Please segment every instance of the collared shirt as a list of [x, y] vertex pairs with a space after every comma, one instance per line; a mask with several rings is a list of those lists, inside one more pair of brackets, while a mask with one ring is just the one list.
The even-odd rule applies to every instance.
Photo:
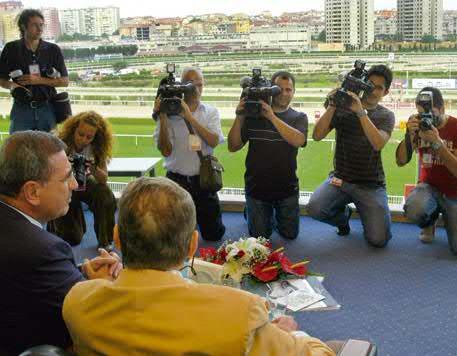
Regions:
[[16, 211], [22, 215], [29, 221], [33, 224], [42, 229], [44, 229], [44, 227], [42, 224], [32, 217], [26, 214], [20, 210], [0, 200], [0, 204], [1, 203]]
[[[172, 151], [169, 157], [165, 157], [164, 164], [166, 170], [183, 175], [190, 176], [194, 176], [199, 174], [200, 166], [200, 160], [196, 151], [192, 151], [189, 146], [189, 131], [184, 120], [181, 116], [170, 116], [168, 119], [168, 126], [169, 136], [172, 147]], [[208, 104], [200, 103], [195, 112], [192, 112], [193, 117], [203, 126], [212, 132], [217, 134], [219, 138], [219, 143], [223, 143], [224, 139], [221, 128], [220, 117], [218, 110], [214, 107]], [[200, 136], [202, 152], [203, 155], [213, 154], [213, 150]], [[158, 142], [160, 127], [160, 121], [157, 121], [157, 126], [154, 135], [155, 142]]]
[[[61, 50], [56, 44], [41, 40], [37, 49], [33, 52], [27, 48], [23, 39], [8, 42], [1, 53], [0, 60], [0, 79], [10, 80], [9, 73], [15, 70], [20, 69], [24, 75], [30, 73], [30, 65], [35, 64], [39, 66], [41, 76], [46, 78], [46, 72], [54, 68], [59, 71], [62, 77], [67, 77], [68, 73], [66, 68]], [[33, 85], [28, 87], [32, 92], [33, 96], [33, 100], [40, 101], [47, 100], [56, 93], [56, 88], [46, 85]]]

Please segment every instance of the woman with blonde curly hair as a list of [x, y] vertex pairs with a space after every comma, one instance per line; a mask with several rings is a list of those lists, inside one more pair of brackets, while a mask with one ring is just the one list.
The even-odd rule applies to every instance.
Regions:
[[107, 184], [108, 173], [107, 165], [112, 156], [113, 137], [110, 123], [95, 111], [86, 111], [69, 118], [63, 124], [57, 135], [67, 144], [67, 154], [72, 162], [73, 169], [79, 185], [77, 190], [73, 191], [68, 214], [48, 224], [48, 229], [64, 239], [72, 245], [80, 244], [86, 229], [84, 216], [80, 202], [88, 203], [89, 208], [94, 214], [94, 227], [99, 247], [109, 247], [112, 241], [112, 236], [115, 219], [116, 202], [113, 194]]

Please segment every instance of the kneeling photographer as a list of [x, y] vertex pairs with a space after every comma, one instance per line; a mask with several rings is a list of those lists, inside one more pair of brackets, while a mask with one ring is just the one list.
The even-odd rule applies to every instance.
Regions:
[[67, 144], [67, 154], [72, 165], [74, 175], [78, 183], [78, 189], [73, 191], [68, 213], [64, 216], [53, 221], [48, 224], [48, 230], [59, 236], [72, 245], [76, 245], [80, 243], [86, 230], [86, 226], [81, 204], [82, 201], [88, 205], [94, 216], [94, 227], [99, 247], [110, 249], [113, 238], [113, 230], [115, 222], [116, 200], [107, 183], [108, 176], [107, 165], [112, 156], [112, 146], [113, 136], [109, 122], [96, 112], [89, 111], [80, 113], [67, 119], [60, 129], [58, 136]]
[[429, 243], [434, 240], [435, 225], [440, 213], [442, 212], [450, 249], [453, 254], [457, 254], [457, 122], [457, 118], [445, 114], [445, 110], [443, 97], [439, 89], [432, 87], [425, 87], [418, 94], [416, 100], [417, 113], [410, 117], [407, 124], [407, 133], [397, 148], [396, 154], [397, 164], [404, 167], [411, 159], [413, 151], [419, 151], [419, 183], [407, 198], [404, 207], [405, 215], [422, 229], [419, 237], [422, 242]]
[[324, 183], [313, 193], [308, 204], [309, 215], [315, 219], [337, 227], [337, 234], [342, 236], [350, 234], [349, 220], [352, 212], [347, 204], [354, 203], [360, 215], [366, 241], [374, 247], [384, 247], [391, 238], [391, 221], [385, 185], [385, 177], [381, 156], [381, 151], [390, 138], [395, 122], [394, 113], [379, 104], [383, 97], [388, 94], [393, 77], [390, 69], [384, 65], [374, 65], [366, 72], [364, 61], [356, 61], [353, 70], [345, 76], [341, 88], [331, 92], [327, 99], [325, 112], [315, 125], [312, 139], [319, 141], [325, 138], [335, 128], [336, 146], [334, 157], [334, 169]]
[[256, 237], [261, 236], [269, 238], [274, 227], [281, 236], [290, 239], [295, 239], [299, 231], [299, 183], [296, 173], [298, 148], [306, 146], [307, 138], [308, 119], [305, 113], [296, 111], [290, 107], [295, 91], [295, 78], [291, 73], [284, 71], [275, 72], [270, 81], [262, 77], [260, 69], [254, 69], [252, 77], [244, 77], [240, 83], [243, 89], [240, 102], [236, 110], [236, 117], [228, 136], [228, 147], [230, 152], [240, 151], [249, 140], [249, 145], [246, 160], [245, 187], [246, 201], [246, 215], [250, 235]]
[[181, 77], [181, 83], [176, 82], [173, 74], [175, 70], [174, 65], [167, 65], [168, 78], [162, 79], [159, 86], [155, 103], [153, 116], [157, 121], [154, 137], [159, 150], [165, 158], [164, 166], [167, 171], [166, 176], [177, 183], [191, 194], [196, 207], [197, 222], [203, 239], [216, 241], [222, 238], [225, 232], [225, 227], [222, 222], [221, 210], [217, 191], [221, 186], [217, 189], [206, 189], [201, 183], [200, 169], [206, 159], [211, 159], [211, 167], [221, 170], [222, 168], [212, 154], [215, 147], [224, 140], [221, 128], [220, 118], [218, 110], [214, 107], [201, 102], [204, 82], [202, 73], [199, 69], [191, 67], [184, 68]]

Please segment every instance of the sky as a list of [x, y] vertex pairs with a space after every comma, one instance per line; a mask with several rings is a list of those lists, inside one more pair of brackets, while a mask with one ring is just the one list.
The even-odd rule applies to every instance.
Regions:
[[[279, 15], [284, 12], [291, 12], [304, 11], [312, 9], [324, 10], [324, 0], [289, 0], [285, 1], [277, 0], [173, 0], [169, 1], [153, 0], [80, 0], [76, 1], [60, 0], [21, 0], [25, 7], [56, 7], [60, 9], [67, 8], [78, 8], [98, 6], [116, 6], [120, 8], [120, 18], [138, 16], [171, 17], [182, 17], [188, 15], [197, 15], [211, 13], [219, 13], [230, 14], [242, 12], [252, 15], [257, 14], [263, 11], [271, 11], [273, 15]], [[375, 10], [382, 9], [395, 8], [397, 0], [374, 0]], [[443, 5], [445, 10], [457, 10], [457, 0], [443, 0]]]

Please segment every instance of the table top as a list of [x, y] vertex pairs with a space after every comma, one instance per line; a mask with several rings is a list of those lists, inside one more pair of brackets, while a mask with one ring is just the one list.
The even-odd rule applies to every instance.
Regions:
[[128, 171], [130, 172], [135, 171], [143, 173], [148, 171], [154, 167], [162, 158], [154, 157], [131, 157], [129, 158], [112, 158], [108, 166], [108, 172], [123, 172]]

